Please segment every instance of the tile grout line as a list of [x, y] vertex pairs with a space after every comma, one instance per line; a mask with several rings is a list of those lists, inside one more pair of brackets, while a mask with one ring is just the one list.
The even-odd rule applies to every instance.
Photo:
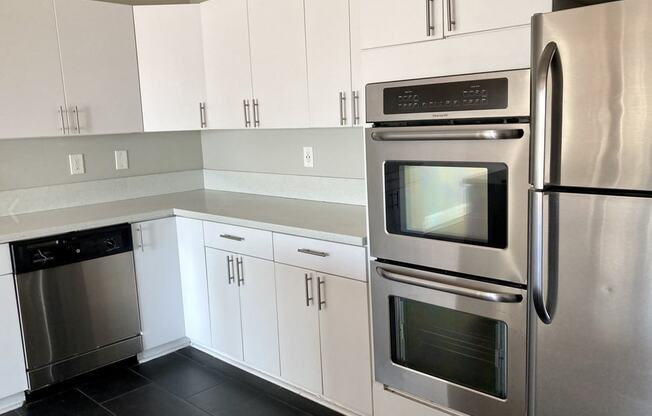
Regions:
[[101, 403], [97, 401], [90, 396], [85, 393], [77, 387], [73, 388], [81, 394], [85, 397], [86, 397], [101, 408], [108, 412], [109, 414], [113, 416], [117, 416], [116, 414], [107, 408]]

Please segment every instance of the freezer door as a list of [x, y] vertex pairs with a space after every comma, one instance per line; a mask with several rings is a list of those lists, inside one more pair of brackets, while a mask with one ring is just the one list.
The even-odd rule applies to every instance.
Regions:
[[[543, 292], [551, 322], [545, 325], [530, 301], [530, 416], [650, 416], [652, 412], [652, 198], [550, 193], [543, 196], [544, 262]], [[537, 292], [534, 283], [531, 292]]]
[[636, 190], [652, 190], [652, 71], [652, 24], [652, 2], [648, 0], [626, 0], [533, 16], [532, 40], [533, 86], [532, 144], [533, 158], [531, 177], [532, 183], [540, 189], [546, 184], [569, 186]]

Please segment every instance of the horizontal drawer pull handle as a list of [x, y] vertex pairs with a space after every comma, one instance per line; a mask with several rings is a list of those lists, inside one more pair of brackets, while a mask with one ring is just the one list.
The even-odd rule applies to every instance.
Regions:
[[523, 129], [507, 129], [475, 130], [447, 130], [437, 129], [439, 130], [425, 131], [395, 130], [387, 131], [374, 131], [371, 135], [372, 139], [378, 141], [399, 141], [404, 140], [408, 141], [429, 140], [493, 140], [516, 139], [522, 138], [525, 133]]
[[240, 242], [245, 240], [245, 238], [237, 236], [226, 234], [221, 234], [220, 237], [226, 239]]
[[296, 250], [300, 253], [305, 254], [321, 257], [328, 257], [329, 255], [328, 253], [324, 252], [316, 251], [308, 249], [300, 249]]

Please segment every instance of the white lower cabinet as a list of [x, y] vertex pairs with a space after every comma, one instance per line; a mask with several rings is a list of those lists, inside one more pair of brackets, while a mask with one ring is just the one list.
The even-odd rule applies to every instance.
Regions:
[[185, 337], [185, 323], [177, 239], [176, 217], [162, 219], [133, 224], [132, 231], [134, 242], [134, 255], [143, 341], [143, 346], [145, 351], [176, 341]]
[[204, 242], [203, 223], [199, 220], [177, 217], [177, 232], [178, 250], [183, 301], [186, 336], [193, 342], [203, 346], [210, 346], [212, 341], [209, 314], [208, 288]]
[[276, 264], [281, 364], [281, 374], [282, 378], [345, 407], [364, 414], [372, 414], [372, 390], [367, 283], [280, 264]]
[[[0, 328], [2, 328], [2, 336], [0, 336], [0, 399], [20, 393], [27, 389], [27, 382], [23, 348], [14, 283], [13, 275], [8, 275], [0, 276]], [[6, 246], [0, 248], [7, 250]]]
[[236, 360], [242, 361], [243, 355], [242, 330], [240, 312], [240, 302], [239, 289], [236, 281], [234, 269], [236, 255], [224, 251], [206, 248], [206, 258], [209, 294], [210, 316], [213, 348], [219, 352]]
[[362, 282], [340, 277], [320, 274], [318, 278], [322, 283], [321, 296], [323, 303], [319, 317], [321, 341], [321, 352], [324, 396], [346, 407], [365, 414], [372, 414], [372, 396], [371, 363], [368, 302], [367, 297], [367, 284]]
[[280, 375], [276, 301], [275, 292], [276, 288], [273, 262], [206, 247], [206, 253], [212, 336], [212, 344], [214, 349], [236, 360], [241, 361], [260, 371], [276, 376]]
[[281, 365], [281, 377], [288, 382], [317, 394], [322, 394], [322, 384], [321, 349], [320, 343], [319, 319], [316, 290], [316, 277], [311, 271], [276, 263], [279, 337]]
[[277, 307], [275, 278], [273, 262], [266, 260], [244, 256], [240, 256], [240, 270], [239, 275], [241, 279], [240, 289], [240, 296], [242, 331], [244, 362], [261, 371], [276, 376], [280, 375], [278, 326], [277, 321]]

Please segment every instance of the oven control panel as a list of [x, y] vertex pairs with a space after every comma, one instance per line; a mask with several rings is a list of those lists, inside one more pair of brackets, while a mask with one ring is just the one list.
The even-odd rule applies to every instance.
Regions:
[[384, 114], [399, 114], [422, 113], [477, 110], [505, 109], [508, 105], [508, 78], [495, 78], [493, 79], [483, 79], [460, 82], [438, 83], [400, 87], [385, 88], [383, 92]]

